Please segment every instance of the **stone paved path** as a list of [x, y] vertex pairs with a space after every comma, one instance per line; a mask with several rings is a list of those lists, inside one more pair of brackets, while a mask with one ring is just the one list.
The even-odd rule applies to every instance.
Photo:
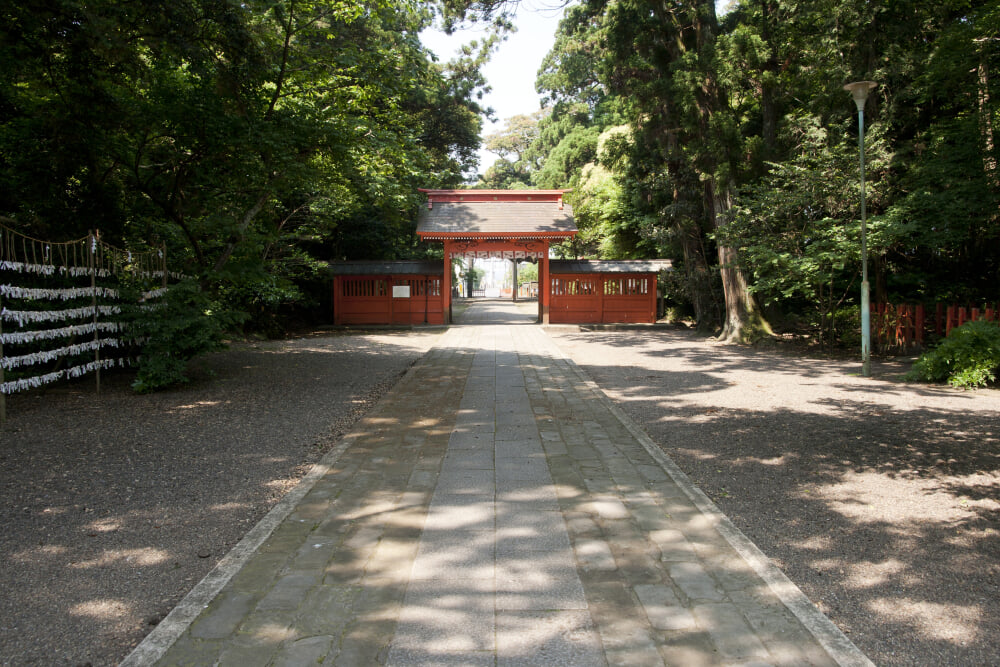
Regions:
[[531, 321], [531, 308], [493, 302], [469, 307], [463, 325], [446, 330], [438, 344], [316, 469], [190, 594], [126, 660], [124, 665], [574, 665], [866, 665], [869, 661], [813, 607], [601, 393], [537, 326], [517, 326]]

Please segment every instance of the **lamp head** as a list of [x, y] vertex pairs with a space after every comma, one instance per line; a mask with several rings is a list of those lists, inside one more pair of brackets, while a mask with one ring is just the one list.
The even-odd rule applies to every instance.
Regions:
[[873, 81], [859, 81], [846, 84], [843, 86], [844, 90], [850, 92], [855, 102], [858, 112], [862, 111], [870, 91], [876, 87], [877, 83]]

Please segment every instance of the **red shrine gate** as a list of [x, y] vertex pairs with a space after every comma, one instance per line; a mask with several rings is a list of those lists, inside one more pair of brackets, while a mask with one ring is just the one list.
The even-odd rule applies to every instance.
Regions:
[[420, 190], [428, 195], [427, 209], [421, 211], [416, 234], [424, 241], [441, 241], [444, 246], [443, 262], [429, 262], [334, 262], [334, 311], [336, 324], [438, 324], [451, 322], [451, 262], [457, 258], [496, 258], [532, 260], [538, 264], [538, 303], [540, 323], [656, 322], [656, 278], [659, 271], [670, 270], [670, 261], [562, 261], [549, 259], [550, 243], [572, 238], [577, 232], [570, 207], [563, 202], [564, 190], [497, 191], [493, 190]]
[[[550, 299], [549, 280], [549, 247], [552, 240], [559, 242], [573, 237], [577, 232], [570, 207], [563, 202], [564, 190], [420, 190], [428, 196], [427, 209], [422, 211], [418, 221], [417, 234], [423, 241], [442, 241], [444, 246], [444, 273], [450, 276], [452, 260], [459, 257], [472, 258], [533, 259], [538, 263], [538, 285], [539, 322], [549, 324]], [[445, 321], [450, 322], [451, 304], [451, 290], [446, 290], [444, 296]]]

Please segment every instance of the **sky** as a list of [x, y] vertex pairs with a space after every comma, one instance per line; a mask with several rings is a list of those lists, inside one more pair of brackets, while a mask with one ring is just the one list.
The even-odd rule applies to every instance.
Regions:
[[[563, 12], [559, 0], [522, 0], [515, 19], [518, 30], [503, 42], [482, 71], [493, 90], [483, 99], [483, 105], [494, 109], [497, 122], [483, 121], [482, 137], [494, 132], [503, 126], [504, 119], [520, 114], [529, 114], [541, 108], [540, 97], [535, 90], [534, 83], [542, 61], [553, 45], [556, 31]], [[462, 30], [449, 37], [438, 31], [423, 31], [421, 41], [443, 61], [450, 60], [461, 45], [481, 37], [481, 33], [471, 30]], [[494, 154], [481, 149], [479, 170], [482, 174], [497, 159]]]
[[[540, 96], [535, 90], [535, 80], [542, 61], [554, 43], [556, 30], [563, 14], [563, 0], [521, 0], [514, 20], [518, 30], [503, 42], [482, 71], [492, 90], [483, 100], [483, 105], [495, 109], [496, 122], [484, 121], [481, 136], [486, 136], [502, 128], [504, 120], [515, 115], [532, 113], [540, 108]], [[450, 60], [461, 45], [481, 37], [481, 33], [471, 30], [461, 30], [450, 36], [438, 31], [427, 30], [421, 33], [421, 41], [443, 61]], [[482, 174], [498, 157], [481, 149], [479, 170]], [[729, 0], [716, 0], [717, 11], [723, 11], [723, 6], [730, 4]]]

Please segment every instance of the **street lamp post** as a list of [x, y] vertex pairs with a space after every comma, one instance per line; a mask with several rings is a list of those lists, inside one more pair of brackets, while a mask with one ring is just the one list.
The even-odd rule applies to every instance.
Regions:
[[861, 243], [862, 265], [861, 300], [862, 350], [862, 376], [871, 377], [870, 289], [868, 277], [867, 253], [866, 206], [865, 181], [864, 138], [864, 107], [869, 93], [877, 86], [876, 82], [870, 81], [861, 81], [846, 84], [843, 89], [850, 92], [858, 110], [860, 169], [861, 195]]

